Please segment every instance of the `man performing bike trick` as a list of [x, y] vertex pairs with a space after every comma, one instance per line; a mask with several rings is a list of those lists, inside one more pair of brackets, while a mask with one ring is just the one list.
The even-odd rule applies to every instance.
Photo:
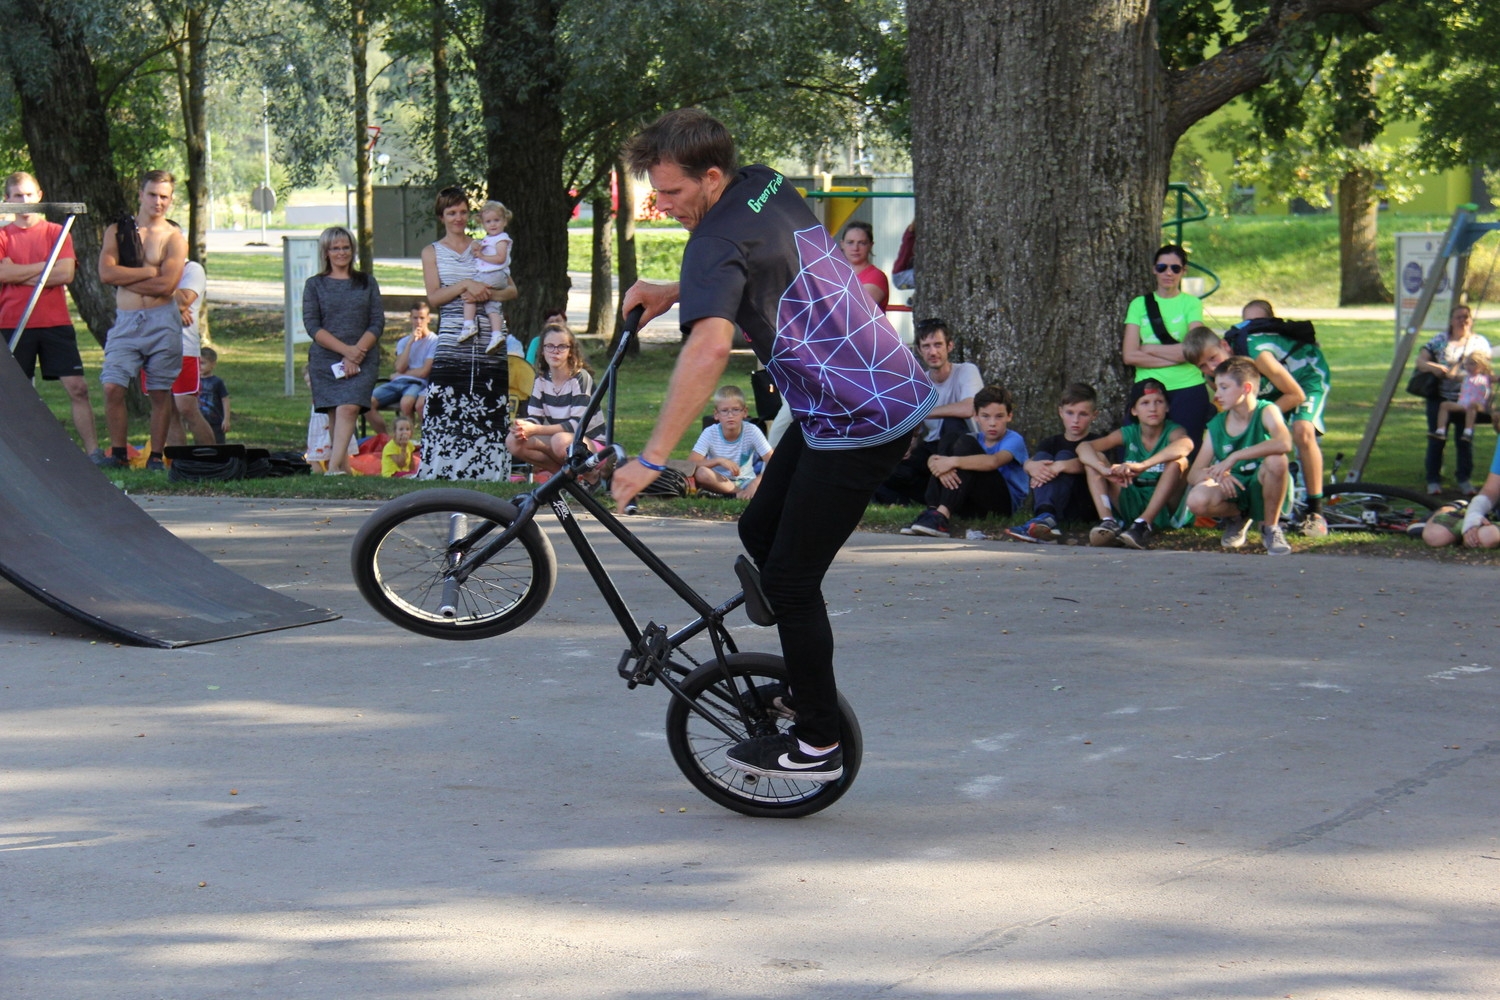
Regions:
[[624, 294], [623, 312], [644, 305], [644, 323], [678, 303], [684, 342], [652, 434], [637, 460], [614, 471], [611, 493], [621, 508], [657, 477], [683, 433], [697, 422], [727, 366], [736, 324], [741, 328], [796, 418], [778, 444], [739, 524], [740, 540], [760, 571], [763, 593], [774, 612], [790, 681], [784, 704], [796, 714], [795, 725], [784, 734], [745, 740], [726, 753], [728, 765], [758, 776], [828, 782], [843, 776], [831, 630], [820, 583], [838, 552], [857, 525], [873, 492], [900, 460], [917, 425], [935, 405], [936, 391], [908, 348], [867, 295], [836, 244], [789, 182], [764, 165], [738, 169], [733, 139], [722, 124], [698, 109], [670, 111], [625, 144], [624, 158], [631, 171], [649, 176], [660, 209], [690, 230], [678, 283], [638, 282]]

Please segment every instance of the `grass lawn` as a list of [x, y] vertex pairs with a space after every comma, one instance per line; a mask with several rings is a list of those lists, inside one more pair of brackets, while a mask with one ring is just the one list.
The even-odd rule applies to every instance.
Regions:
[[[278, 450], [303, 447], [310, 396], [299, 380], [295, 397], [283, 396], [283, 343], [279, 312], [219, 306], [213, 313], [213, 339], [220, 356], [218, 372], [230, 389], [234, 421], [231, 438]], [[1351, 461], [1392, 355], [1392, 326], [1380, 321], [1323, 321], [1317, 328], [1335, 375], [1335, 386], [1326, 415], [1328, 432], [1323, 446], [1330, 466], [1340, 451]], [[1417, 488], [1423, 486], [1421, 461], [1426, 438], [1421, 400], [1398, 392], [1363, 479]], [[629, 447], [638, 447], [651, 428], [677, 351], [671, 346], [647, 346], [639, 358], [627, 362], [621, 376], [617, 437]], [[66, 398], [58, 384], [42, 382], [41, 392], [60, 420], [66, 418]], [[1485, 470], [1496, 440], [1491, 430], [1479, 430], [1475, 464]], [[1021, 414], [1018, 424], [1031, 438], [1052, 432], [1050, 415], [1040, 421]], [[752, 363], [748, 355], [737, 355], [731, 363], [730, 378], [747, 385]], [[84, 365], [90, 373], [98, 372], [102, 352], [95, 344], [84, 344]], [[386, 338], [382, 371], [389, 371], [394, 338]], [[685, 458], [692, 441], [684, 440], [673, 457]], [[133, 440], [144, 440], [144, 424], [137, 421]], [[95, 406], [103, 407], [96, 387]], [[598, 362], [602, 346], [593, 344]]]
[[[675, 279], [680, 269], [681, 257], [688, 233], [680, 229], [648, 229], [637, 231], [638, 267], [643, 278], [658, 280]], [[206, 265], [209, 274], [219, 280], [281, 282], [283, 277], [282, 259], [279, 253], [231, 253], [212, 253]], [[572, 228], [568, 233], [569, 271], [588, 273], [591, 268], [591, 232]], [[409, 267], [378, 263], [375, 277], [384, 286], [421, 287], [423, 282], [420, 266]]]
[[[268, 281], [280, 284], [283, 279], [283, 265], [280, 253], [215, 253], [210, 255], [204, 269], [217, 280], [247, 281]], [[407, 267], [379, 264], [374, 274], [381, 286], [422, 287], [423, 279], [420, 267]]]

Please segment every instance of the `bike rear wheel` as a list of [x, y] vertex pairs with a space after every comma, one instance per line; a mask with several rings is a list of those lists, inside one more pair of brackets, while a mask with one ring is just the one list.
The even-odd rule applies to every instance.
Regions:
[[556, 581], [556, 559], [548, 538], [534, 523], [527, 524], [514, 540], [471, 573], [461, 585], [447, 579], [450, 568], [515, 521], [519, 513], [512, 504], [476, 491], [457, 489], [437, 489], [414, 492], [383, 505], [361, 527], [354, 540], [351, 556], [354, 579], [362, 595], [383, 617], [412, 632], [441, 639], [468, 640], [491, 637], [515, 629], [533, 617], [549, 598]]
[[666, 718], [667, 741], [674, 759], [688, 780], [708, 798], [731, 810], [755, 817], [794, 818], [816, 813], [838, 800], [855, 780], [862, 760], [862, 735], [855, 714], [841, 695], [839, 704], [844, 775], [836, 781], [823, 783], [756, 776], [729, 767], [723, 755], [742, 740], [785, 730], [792, 723], [772, 710], [767, 698], [753, 690], [764, 685], [785, 685], [788, 674], [782, 657], [763, 653], [737, 653], [695, 669], [681, 684], [684, 694], [734, 733], [733, 738], [693, 711], [681, 698], [673, 696]]
[[1405, 532], [1413, 523], [1425, 521], [1440, 501], [1411, 490], [1379, 483], [1353, 482], [1326, 486], [1323, 513], [1331, 531]]

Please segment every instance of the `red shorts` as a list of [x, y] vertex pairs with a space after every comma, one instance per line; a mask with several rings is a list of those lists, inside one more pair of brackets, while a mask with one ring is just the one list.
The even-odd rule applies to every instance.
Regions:
[[[199, 363], [200, 359], [196, 357], [183, 356], [181, 369], [171, 388], [173, 396], [188, 396], [197, 395], [200, 390]], [[143, 367], [140, 373], [141, 388], [143, 392], [147, 392], [146, 381], [146, 372]]]

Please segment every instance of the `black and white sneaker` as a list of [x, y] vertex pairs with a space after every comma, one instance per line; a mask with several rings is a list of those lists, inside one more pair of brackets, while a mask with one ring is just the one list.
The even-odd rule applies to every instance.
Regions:
[[1154, 530], [1147, 522], [1137, 520], [1117, 536], [1117, 543], [1124, 547], [1140, 551], [1146, 550], [1150, 545]]
[[1115, 545], [1123, 527], [1116, 519], [1110, 517], [1104, 519], [1089, 532], [1089, 545], [1096, 547], [1107, 547]]
[[725, 761], [732, 768], [765, 777], [826, 783], [837, 780], [843, 776], [841, 748], [837, 747], [825, 754], [816, 756], [803, 753], [795, 736], [788, 732], [745, 740], [726, 752]]

